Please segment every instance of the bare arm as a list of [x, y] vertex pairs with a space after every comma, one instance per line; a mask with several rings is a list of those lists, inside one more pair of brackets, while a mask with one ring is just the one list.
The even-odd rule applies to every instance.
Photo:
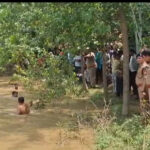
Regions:
[[94, 53], [92, 52], [91, 52], [83, 57], [86, 57], [84, 58], [95, 57]]

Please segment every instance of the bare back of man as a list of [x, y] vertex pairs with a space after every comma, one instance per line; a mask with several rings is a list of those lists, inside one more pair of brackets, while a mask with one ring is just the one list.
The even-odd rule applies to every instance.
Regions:
[[23, 114], [29, 114], [30, 112], [30, 108], [29, 104], [25, 103], [23, 104], [18, 105], [18, 114], [22, 115]]

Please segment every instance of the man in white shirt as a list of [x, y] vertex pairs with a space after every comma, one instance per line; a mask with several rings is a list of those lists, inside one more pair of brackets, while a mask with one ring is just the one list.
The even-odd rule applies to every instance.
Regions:
[[77, 73], [79, 73], [81, 69], [81, 56], [77, 55], [76, 55], [73, 60], [74, 61], [75, 71]]
[[138, 66], [136, 59], [136, 54], [134, 50], [131, 50], [130, 53], [129, 70], [130, 74], [130, 91], [132, 86], [133, 90], [133, 93], [136, 97], [138, 95], [137, 86], [135, 82], [136, 74], [137, 74]]

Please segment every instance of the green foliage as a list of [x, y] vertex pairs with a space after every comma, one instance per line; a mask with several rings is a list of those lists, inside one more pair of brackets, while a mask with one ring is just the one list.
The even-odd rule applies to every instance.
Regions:
[[[68, 52], [75, 53], [86, 51], [86, 47], [90, 47], [91, 49], [100, 48], [104, 48], [104, 45], [108, 42], [113, 42], [118, 40], [118, 34], [120, 30], [118, 12], [118, 8], [122, 8], [128, 13], [127, 18], [129, 24], [131, 36], [133, 41], [133, 32], [134, 27], [133, 22], [129, 20], [130, 11], [128, 3], [58, 3], [2, 3], [0, 6], [0, 22], [1, 20], [0, 29], [0, 69], [3, 70], [10, 64], [13, 66], [16, 73], [29, 80], [27, 83], [29, 87], [35, 84], [33, 83], [39, 81], [41, 85], [40, 90], [43, 98], [47, 95], [47, 98], [61, 96], [71, 91], [79, 95], [81, 91], [78, 85], [75, 89], [76, 81], [75, 75], [72, 72], [71, 66], [66, 62], [66, 58], [60, 56], [56, 57], [51, 57], [47, 52], [50, 50], [60, 46], [64, 53]], [[37, 63], [37, 59], [42, 57], [43, 53], [47, 56], [46, 63], [47, 67], [43, 66], [39, 67]], [[148, 9], [145, 4], [141, 4], [143, 14], [146, 18], [147, 23], [149, 19], [149, 11], [143, 11]], [[30, 64], [27, 70], [25, 63], [27, 60]], [[145, 35], [144, 43], [148, 43], [148, 39]], [[144, 31], [148, 31], [148, 28], [143, 27]]]
[[[78, 95], [82, 92], [81, 88], [76, 84], [77, 80], [73, 72], [73, 68], [70, 66], [66, 60], [68, 58], [61, 56], [50, 56], [47, 50], [62, 46], [62, 50], [66, 53], [67, 52], [77, 53], [83, 51], [85, 51], [87, 46], [95, 45], [94, 44], [96, 40], [100, 46], [104, 43], [99, 41], [108, 35], [106, 34], [110, 34], [111, 30], [110, 26], [105, 24], [105, 22], [100, 20], [99, 14], [101, 14], [103, 10], [101, 4], [101, 3], [35, 3], [10, 3], [8, 4], [4, 3], [0, 5], [1, 9], [1, 18], [0, 16], [1, 24], [1, 29], [0, 27], [1, 34], [0, 41], [1, 45], [0, 50], [0, 66], [6, 68], [6, 65], [12, 64], [16, 73], [20, 76], [21, 75], [26, 87], [33, 89], [39, 99], [45, 99], [49, 100], [53, 98], [57, 98], [70, 93], [70, 92], [75, 93]], [[37, 62], [39, 58], [43, 57], [42, 54], [47, 59], [43, 66], [39, 66]], [[25, 65], [25, 61], [28, 61], [28, 69]], [[68, 44], [68, 47], [63, 45]]]
[[97, 150], [106, 150], [104, 149], [111, 150], [111, 149], [118, 150], [123, 149], [138, 150], [145, 149], [143, 150], [148, 150], [150, 147], [150, 143], [148, 139], [149, 139], [150, 135], [150, 126], [146, 126], [146, 127], [141, 124], [141, 120], [139, 116], [133, 116], [133, 117], [129, 119], [125, 119], [122, 123], [118, 123], [115, 121], [113, 122], [108, 126], [104, 129], [99, 128], [97, 131]]
[[80, 87], [79, 89], [77, 83], [78, 79], [77, 79], [75, 74], [73, 71], [73, 67], [70, 65], [65, 57], [66, 56], [55, 56], [50, 54], [45, 51], [44, 55], [42, 56], [45, 58], [45, 62], [42, 62], [44, 63], [40, 65], [38, 62], [38, 59], [34, 58], [30, 61], [30, 65], [29, 65], [27, 70], [23, 70], [25, 71], [25, 76], [24, 78], [28, 79], [28, 83], [25, 79], [25, 83], [24, 81], [26, 87], [31, 90], [34, 91], [35, 95], [37, 95], [37, 98], [41, 100], [45, 100], [49, 101], [54, 98], [59, 98], [64, 95], [69, 94], [78, 94], [79, 90], [80, 92]]
[[147, 37], [143, 37], [143, 42], [146, 46], [147, 44], [147, 47], [150, 47], [150, 36], [145, 36]]
[[91, 101], [95, 102], [94, 103], [101, 100], [103, 97], [102, 93], [97, 93], [91, 96]]
[[[51, 3], [16, 3], [10, 4], [3, 3], [1, 6], [1, 18], [0, 16], [1, 24], [1, 29], [0, 27], [1, 35], [0, 39], [1, 47], [1, 60], [0, 64], [3, 65], [11, 62], [8, 60], [12, 59], [14, 53], [20, 48], [27, 53], [30, 53], [30, 51], [36, 51], [37, 48], [49, 50], [47, 49], [52, 48], [61, 44], [69, 43], [69, 47], [64, 50], [75, 51], [85, 51], [87, 46], [90, 46], [91, 42], [93, 44], [97, 42], [96, 46], [102, 47], [106, 42], [116, 40], [118, 35], [114, 35], [115, 30], [119, 30], [119, 20], [117, 12], [119, 7], [125, 7], [126, 11], [129, 12], [128, 4], [114, 3]], [[148, 8], [147, 4], [141, 4], [143, 13], [146, 19], [147, 23], [149, 19], [148, 11], [144, 11]], [[132, 40], [134, 40], [133, 35], [134, 37], [134, 25], [128, 16], [129, 25], [132, 29], [129, 30], [131, 34]], [[144, 32], [148, 30], [147, 26], [143, 25]]]

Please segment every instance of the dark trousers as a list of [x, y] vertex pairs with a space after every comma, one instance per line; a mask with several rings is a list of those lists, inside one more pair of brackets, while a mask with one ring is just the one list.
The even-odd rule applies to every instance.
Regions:
[[131, 72], [130, 70], [129, 76], [130, 74], [129, 78], [130, 76], [130, 92], [131, 90], [131, 86], [133, 89], [133, 93], [134, 95], [138, 95], [137, 85], [136, 84], [135, 80], [137, 72], [135, 71], [136, 72]]
[[117, 76], [116, 79], [116, 92], [117, 96], [119, 96], [123, 95], [123, 77], [119, 76]]
[[76, 74], [80, 72], [81, 71], [81, 67], [75, 66], [75, 70], [74, 70]]
[[102, 69], [98, 69], [97, 67], [96, 72], [96, 84], [100, 84], [101, 81], [102, 83]]

